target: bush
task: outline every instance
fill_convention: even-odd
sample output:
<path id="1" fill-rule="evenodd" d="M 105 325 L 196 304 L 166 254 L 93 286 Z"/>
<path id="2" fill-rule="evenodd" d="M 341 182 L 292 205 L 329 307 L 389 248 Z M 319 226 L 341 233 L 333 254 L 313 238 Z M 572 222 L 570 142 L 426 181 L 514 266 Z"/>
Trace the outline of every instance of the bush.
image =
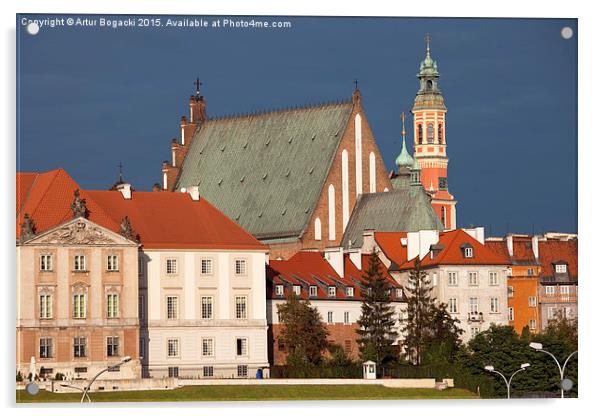
<path id="1" fill-rule="evenodd" d="M 58 381 L 61 381 L 66 379 L 65 375 L 63 373 L 59 372 L 57 372 L 54 379 Z"/>
<path id="2" fill-rule="evenodd" d="M 21 372 L 19 370 L 16 374 L 16 382 L 23 382 L 23 376 Z"/>
<path id="3" fill-rule="evenodd" d="M 362 365 L 358 364 L 354 364 L 346 366 L 331 366 L 327 365 L 313 366 L 292 366 L 288 365 L 274 366 L 270 367 L 270 374 L 272 378 L 351 378 L 362 378 Z"/>

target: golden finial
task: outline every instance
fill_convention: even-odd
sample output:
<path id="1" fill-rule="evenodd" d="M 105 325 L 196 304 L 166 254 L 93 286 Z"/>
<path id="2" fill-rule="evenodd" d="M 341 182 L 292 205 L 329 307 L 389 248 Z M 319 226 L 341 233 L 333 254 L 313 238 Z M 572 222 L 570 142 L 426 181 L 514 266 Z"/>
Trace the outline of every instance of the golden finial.
<path id="1" fill-rule="evenodd" d="M 402 133 L 402 138 L 405 139 L 406 132 L 405 127 L 405 112 L 402 112 L 401 115 L 402 126 L 402 130 L 401 135 Z"/>

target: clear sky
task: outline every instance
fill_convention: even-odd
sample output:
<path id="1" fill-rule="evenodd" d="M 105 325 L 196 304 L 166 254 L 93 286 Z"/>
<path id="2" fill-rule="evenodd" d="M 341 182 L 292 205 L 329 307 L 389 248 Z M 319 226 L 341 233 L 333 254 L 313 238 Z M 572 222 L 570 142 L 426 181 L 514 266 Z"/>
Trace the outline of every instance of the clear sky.
<path id="1" fill-rule="evenodd" d="M 394 170 L 394 161 L 401 148 L 399 113 L 410 112 L 418 85 L 416 74 L 424 53 L 424 35 L 430 32 L 432 57 L 438 62 L 441 88 L 446 100 L 450 191 L 458 201 L 458 226 L 483 225 L 494 235 L 510 232 L 577 231 L 577 21 L 573 19 L 483 19 L 270 17 L 257 20 L 291 21 L 291 29 L 159 28 L 42 27 L 37 36 L 28 35 L 21 23 L 22 17 L 39 19 L 50 16 L 17 15 L 17 170 L 41 171 L 64 167 L 83 188 L 107 189 L 117 180 L 119 162 L 124 164 L 124 177 L 139 190 L 148 190 L 161 179 L 161 161 L 170 159 L 170 140 L 178 135 L 179 118 L 188 113 L 188 97 L 194 92 L 193 81 L 200 76 L 209 117 L 350 98 L 357 77 L 367 117 L 388 168 Z M 566 40 L 561 35 L 561 28 L 571 26 L 575 36 Z M 198 19 L 221 20 L 218 16 L 194 16 Z M 169 17 L 161 16 L 163 26 Z"/>

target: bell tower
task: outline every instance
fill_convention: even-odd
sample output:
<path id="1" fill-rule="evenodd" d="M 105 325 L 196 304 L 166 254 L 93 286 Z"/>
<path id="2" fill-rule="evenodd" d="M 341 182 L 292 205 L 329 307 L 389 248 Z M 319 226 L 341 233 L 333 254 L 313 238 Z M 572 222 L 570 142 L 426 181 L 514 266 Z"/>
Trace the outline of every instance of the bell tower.
<path id="1" fill-rule="evenodd" d="M 419 87 L 412 110 L 414 121 L 414 158 L 419 164 L 421 171 L 421 181 L 424 188 L 432 197 L 431 203 L 436 214 L 441 220 L 445 230 L 456 229 L 456 201 L 448 188 L 448 177 L 447 173 L 448 159 L 446 152 L 447 143 L 446 128 L 446 115 L 447 111 L 442 93 L 438 86 L 439 74 L 437 64 L 431 57 L 430 46 L 430 36 L 426 34 L 426 57 L 420 64 L 419 72 L 417 76 L 419 80 Z"/>

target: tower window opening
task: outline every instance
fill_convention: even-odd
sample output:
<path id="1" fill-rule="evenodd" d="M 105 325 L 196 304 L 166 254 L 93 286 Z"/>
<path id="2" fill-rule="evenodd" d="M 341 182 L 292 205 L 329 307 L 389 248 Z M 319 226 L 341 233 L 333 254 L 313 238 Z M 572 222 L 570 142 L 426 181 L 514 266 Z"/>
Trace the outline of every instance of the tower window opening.
<path id="1" fill-rule="evenodd" d="M 426 85 L 426 89 L 428 90 L 432 90 L 433 85 L 433 81 L 431 80 L 427 80 Z"/>
<path id="2" fill-rule="evenodd" d="M 444 143 L 443 126 L 440 122 L 438 125 L 438 140 L 440 144 L 442 144 Z"/>
<path id="3" fill-rule="evenodd" d="M 427 142 L 430 144 L 434 143 L 434 129 L 433 124 L 428 124 L 427 127 Z"/>
<path id="4" fill-rule="evenodd" d="M 421 144 L 423 143 L 423 132 L 422 125 L 418 125 L 418 143 Z"/>
<path id="5" fill-rule="evenodd" d="M 445 207 L 441 207 L 441 221 L 445 229 L 446 225 L 446 216 Z"/>

